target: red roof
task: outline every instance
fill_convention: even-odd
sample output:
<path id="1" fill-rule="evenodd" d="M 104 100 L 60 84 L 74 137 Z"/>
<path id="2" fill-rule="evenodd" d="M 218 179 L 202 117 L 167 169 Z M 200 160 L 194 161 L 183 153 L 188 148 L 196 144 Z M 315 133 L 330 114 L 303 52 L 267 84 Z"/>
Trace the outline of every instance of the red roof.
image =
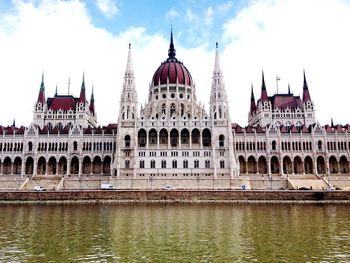
<path id="1" fill-rule="evenodd" d="M 299 96 L 295 96 L 292 94 L 277 94 L 271 97 L 272 106 L 275 108 L 278 108 L 283 109 L 288 108 L 293 109 L 298 108 L 302 105 L 301 100 Z"/>
<path id="2" fill-rule="evenodd" d="M 155 72 L 153 76 L 153 80 L 152 81 L 154 86 L 165 84 L 167 84 L 167 80 L 169 79 L 169 84 L 176 84 L 176 83 L 184 85 L 189 85 L 189 87 L 192 83 L 192 78 L 190 73 L 186 67 L 180 62 L 176 59 L 170 59 L 172 60 L 168 60 L 162 63 Z"/>
<path id="3" fill-rule="evenodd" d="M 58 109 L 65 110 L 75 110 L 75 100 L 73 96 L 64 96 L 58 95 L 53 98 L 49 98 L 48 101 L 48 108 L 52 110 L 60 110 Z"/>

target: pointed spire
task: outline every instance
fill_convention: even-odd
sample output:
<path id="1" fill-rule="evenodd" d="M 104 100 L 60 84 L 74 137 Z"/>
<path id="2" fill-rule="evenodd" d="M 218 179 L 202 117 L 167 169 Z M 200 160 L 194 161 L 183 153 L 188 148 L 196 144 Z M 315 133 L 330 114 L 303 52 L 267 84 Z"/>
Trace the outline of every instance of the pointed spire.
<path id="1" fill-rule="evenodd" d="M 132 60 L 131 47 L 131 43 L 129 43 L 129 47 L 127 60 L 126 73 L 133 73 L 133 65 Z"/>
<path id="2" fill-rule="evenodd" d="M 16 127 L 15 121 L 15 117 L 13 121 L 12 127 Z"/>
<path id="3" fill-rule="evenodd" d="M 68 96 L 70 93 L 70 77 L 68 77 Z"/>
<path id="4" fill-rule="evenodd" d="M 85 75 L 83 72 L 83 76 L 81 88 L 79 101 L 80 103 L 84 103 L 86 102 L 85 87 Z"/>
<path id="5" fill-rule="evenodd" d="M 253 87 L 252 83 L 251 85 L 251 100 L 250 109 L 250 113 L 252 113 L 256 111 L 256 106 L 254 94 Z"/>
<path id="6" fill-rule="evenodd" d="M 331 118 L 331 126 L 333 129 L 334 125 L 333 118 Z"/>
<path id="7" fill-rule="evenodd" d="M 267 92 L 264 78 L 264 71 L 262 71 L 262 78 L 261 93 L 261 100 L 264 101 L 268 100 Z"/>
<path id="8" fill-rule="evenodd" d="M 57 83 L 56 83 L 55 96 L 57 96 L 58 92 L 58 90 Z"/>
<path id="9" fill-rule="evenodd" d="M 175 58 L 176 54 L 176 51 L 174 47 L 173 39 L 173 35 L 172 28 L 171 26 L 171 32 L 170 43 L 168 53 L 169 58 L 167 59 L 177 59 Z"/>
<path id="10" fill-rule="evenodd" d="M 218 76 L 222 75 L 221 65 L 220 63 L 220 59 L 218 47 L 218 42 L 216 42 L 216 47 L 215 60 L 214 71 L 214 75 Z"/>
<path id="11" fill-rule="evenodd" d="M 44 70 L 42 73 L 42 78 L 40 87 L 41 89 L 45 89 L 44 82 Z"/>
<path id="12" fill-rule="evenodd" d="M 290 88 L 290 84 L 288 82 L 288 92 L 289 96 L 291 93 Z"/>
<path id="13" fill-rule="evenodd" d="M 91 96 L 89 109 L 92 114 L 95 115 L 94 99 L 94 89 L 92 85 L 92 91 Z"/>
<path id="14" fill-rule="evenodd" d="M 304 77 L 303 84 L 303 102 L 311 101 L 310 92 L 309 94 L 308 83 L 307 85 L 305 70 L 303 72 L 303 79 Z"/>
<path id="15" fill-rule="evenodd" d="M 37 102 L 38 104 L 39 102 L 43 105 L 45 102 L 45 92 L 44 77 L 44 72 L 42 72 L 42 76 L 39 92 Z"/>

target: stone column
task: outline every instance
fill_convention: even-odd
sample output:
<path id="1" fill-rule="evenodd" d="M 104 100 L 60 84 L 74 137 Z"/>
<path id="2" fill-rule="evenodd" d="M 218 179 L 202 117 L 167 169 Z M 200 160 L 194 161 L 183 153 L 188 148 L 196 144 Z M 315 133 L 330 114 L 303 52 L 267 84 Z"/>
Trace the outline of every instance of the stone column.
<path id="1" fill-rule="evenodd" d="M 316 175 L 318 175 L 317 166 L 317 158 L 314 158 L 313 162 L 314 161 L 313 169 L 313 173 Z"/>

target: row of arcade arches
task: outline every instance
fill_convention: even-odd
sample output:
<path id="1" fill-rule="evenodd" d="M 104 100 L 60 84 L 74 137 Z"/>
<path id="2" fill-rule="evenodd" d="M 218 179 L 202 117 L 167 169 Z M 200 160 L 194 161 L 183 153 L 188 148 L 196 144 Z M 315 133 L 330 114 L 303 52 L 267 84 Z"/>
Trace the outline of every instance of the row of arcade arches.
<path id="1" fill-rule="evenodd" d="M 240 173 L 243 174 L 264 174 L 268 173 L 275 174 L 305 174 L 313 174 L 311 173 L 324 174 L 328 173 L 335 174 L 343 173 L 345 174 L 349 173 L 350 169 L 349 161 L 346 156 L 342 156 L 338 159 L 334 156 L 330 156 L 327 161 L 323 156 L 318 156 L 315 161 L 309 156 L 302 158 L 299 156 L 292 158 L 288 156 L 284 156 L 283 158 L 279 158 L 273 155 L 269 161 L 265 156 L 261 156 L 257 158 L 250 156 L 246 159 L 242 156 L 239 156 L 238 161 L 239 159 Z"/>
<path id="2" fill-rule="evenodd" d="M 179 146 L 179 144 L 184 145 L 196 144 L 201 145 L 205 147 L 211 147 L 211 133 L 209 129 L 205 129 L 201 132 L 196 128 L 190 131 L 185 128 L 180 131 L 180 133 L 178 129 L 174 128 L 169 131 L 166 129 L 161 129 L 158 133 L 156 129 L 152 129 L 148 132 L 144 129 L 140 129 L 138 132 L 138 147 L 144 147 L 147 145 L 166 145 L 170 144 L 170 146 L 175 147 Z M 126 147 L 130 146 L 130 136 L 126 134 L 125 139 L 125 145 Z"/>
<path id="3" fill-rule="evenodd" d="M 93 159 L 89 156 L 85 156 L 81 161 L 76 155 L 69 160 L 63 156 L 58 159 L 54 157 L 46 158 L 42 155 L 34 166 L 34 158 L 30 156 L 23 161 L 21 157 L 15 157 L 12 161 L 10 157 L 6 157 L 2 160 L 0 160 L 0 174 L 5 175 L 13 175 L 11 174 L 19 175 L 23 173 L 26 175 L 31 175 L 35 174 L 40 175 L 79 175 L 79 171 L 82 175 L 99 174 L 110 175 L 111 157 L 107 155 L 102 158 L 99 156 L 95 156 Z"/>

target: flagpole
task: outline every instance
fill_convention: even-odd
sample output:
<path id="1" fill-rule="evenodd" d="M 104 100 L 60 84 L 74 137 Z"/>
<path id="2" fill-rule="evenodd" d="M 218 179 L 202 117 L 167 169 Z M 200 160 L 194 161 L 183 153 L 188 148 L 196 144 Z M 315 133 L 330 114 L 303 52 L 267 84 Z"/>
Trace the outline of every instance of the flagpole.
<path id="1" fill-rule="evenodd" d="M 278 90 L 278 82 L 280 79 L 281 78 L 276 75 L 276 83 L 277 95 L 279 93 Z"/>

